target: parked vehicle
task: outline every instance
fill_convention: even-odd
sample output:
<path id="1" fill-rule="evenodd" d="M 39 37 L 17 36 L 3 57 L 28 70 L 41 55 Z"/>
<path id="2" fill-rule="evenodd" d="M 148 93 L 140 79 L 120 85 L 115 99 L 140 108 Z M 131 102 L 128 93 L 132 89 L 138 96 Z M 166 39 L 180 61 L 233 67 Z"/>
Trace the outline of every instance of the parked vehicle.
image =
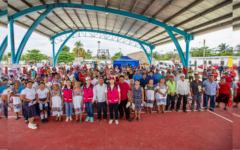
<path id="1" fill-rule="evenodd" d="M 211 65 L 213 69 L 218 69 L 219 68 L 219 64 L 213 64 Z"/>
<path id="2" fill-rule="evenodd" d="M 173 65 L 174 66 L 173 62 L 171 61 L 159 61 L 159 65 L 160 69 L 167 69 L 169 66 L 170 64 L 172 68 Z"/>
<path id="3" fill-rule="evenodd" d="M 237 69 L 238 65 L 237 67 L 237 64 L 233 64 L 233 69 Z"/>
<path id="4" fill-rule="evenodd" d="M 199 65 L 198 68 L 203 69 L 203 65 Z M 207 67 L 207 68 L 211 66 L 212 65 L 205 65 L 204 69 L 205 68 Z"/>
<path id="5" fill-rule="evenodd" d="M 179 67 L 183 67 L 182 63 L 175 63 L 175 66 L 177 67 L 181 66 Z"/>

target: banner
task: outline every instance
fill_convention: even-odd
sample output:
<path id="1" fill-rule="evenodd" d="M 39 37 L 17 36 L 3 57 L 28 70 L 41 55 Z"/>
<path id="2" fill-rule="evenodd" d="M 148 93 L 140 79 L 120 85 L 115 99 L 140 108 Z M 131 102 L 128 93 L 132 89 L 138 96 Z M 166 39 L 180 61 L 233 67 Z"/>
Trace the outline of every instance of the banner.
<path id="1" fill-rule="evenodd" d="M 12 71 L 17 70 L 18 67 L 21 71 L 21 64 L 11 64 L 11 69 L 14 70 Z"/>
<path id="2" fill-rule="evenodd" d="M 228 69 L 229 71 L 233 71 L 233 57 L 229 57 L 228 64 Z"/>
<path id="3" fill-rule="evenodd" d="M 37 63 L 37 68 L 39 68 L 43 67 L 43 63 Z"/>

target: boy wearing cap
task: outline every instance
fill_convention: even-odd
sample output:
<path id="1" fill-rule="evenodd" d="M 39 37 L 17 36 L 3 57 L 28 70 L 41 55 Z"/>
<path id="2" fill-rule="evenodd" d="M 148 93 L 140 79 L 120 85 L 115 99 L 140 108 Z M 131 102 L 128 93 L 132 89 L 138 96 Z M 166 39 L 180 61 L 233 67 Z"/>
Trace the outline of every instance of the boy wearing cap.
<path id="1" fill-rule="evenodd" d="M 95 98 L 96 96 L 96 89 L 94 85 L 92 84 L 91 83 L 91 79 L 90 77 L 86 77 L 85 79 L 86 83 L 83 86 L 84 97 L 83 98 L 85 105 L 87 109 L 87 113 L 88 117 L 84 120 L 87 121 L 91 120 L 89 121 L 92 122 L 94 121 L 93 114 L 93 107 L 94 99 L 97 99 Z"/>
<path id="2" fill-rule="evenodd" d="M 108 106 L 109 104 L 110 119 L 109 124 L 112 124 L 113 120 L 113 109 L 114 107 L 115 115 L 115 122 L 116 124 L 120 123 L 118 121 L 118 106 L 121 102 L 121 95 L 119 85 L 118 86 L 115 82 L 114 84 L 114 77 L 110 77 L 109 80 L 110 78 L 110 84 L 108 84 L 105 90 L 106 102 Z"/>

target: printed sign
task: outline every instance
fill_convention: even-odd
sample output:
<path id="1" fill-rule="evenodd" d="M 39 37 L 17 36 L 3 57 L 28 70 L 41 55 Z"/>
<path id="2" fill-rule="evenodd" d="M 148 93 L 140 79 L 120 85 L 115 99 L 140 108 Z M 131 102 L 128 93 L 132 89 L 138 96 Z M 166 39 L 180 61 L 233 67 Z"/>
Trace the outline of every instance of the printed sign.
<path id="1" fill-rule="evenodd" d="M 43 67 L 43 64 L 41 63 L 37 63 L 37 68 L 39 68 Z"/>
<path id="2" fill-rule="evenodd" d="M 20 68 L 21 70 L 21 64 L 11 64 L 11 69 L 13 70 L 17 70 L 17 68 Z"/>

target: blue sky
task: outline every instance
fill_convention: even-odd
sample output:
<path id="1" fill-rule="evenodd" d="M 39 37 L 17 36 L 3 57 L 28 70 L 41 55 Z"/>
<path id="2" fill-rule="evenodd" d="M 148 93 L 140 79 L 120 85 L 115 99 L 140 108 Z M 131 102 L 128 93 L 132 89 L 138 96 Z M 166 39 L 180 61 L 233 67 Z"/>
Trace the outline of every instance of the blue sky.
<path id="1" fill-rule="evenodd" d="M 109 49 L 112 57 L 115 53 L 120 51 L 120 47 L 123 54 L 126 55 L 134 52 L 141 51 L 141 49 L 121 43 L 101 39 L 93 38 L 82 37 L 78 37 L 76 38 L 72 38 L 65 44 L 70 47 L 71 51 L 74 47 L 75 42 L 80 40 L 83 44 L 85 49 L 90 49 L 93 53 L 93 55 L 96 55 L 98 47 L 97 41 L 101 41 L 100 48 L 103 49 Z M 203 46 L 203 40 L 206 39 L 206 45 L 210 47 L 211 48 L 217 47 L 220 43 L 226 43 L 231 46 L 235 47 L 238 44 L 240 44 L 240 31 L 234 32 L 232 32 L 232 28 L 228 28 L 223 30 L 222 30 L 203 35 L 195 37 L 195 40 L 190 43 L 190 47 L 196 47 Z M 29 50 L 34 49 L 38 49 L 43 53 L 52 56 L 52 47 L 51 43 L 49 39 L 40 35 L 36 33 L 33 33 L 27 43 L 23 52 L 24 53 L 28 52 L 26 51 Z M 16 25 L 14 26 L 15 32 L 15 49 L 17 49 L 23 37 L 27 30 L 23 28 Z M 163 46 L 156 47 L 154 51 L 156 51 L 160 53 L 165 53 L 168 51 L 173 51 L 174 48 L 175 50 L 175 46 L 172 42 L 171 44 L 161 45 Z M 7 29 L 5 28 L 0 27 L 0 41 L 2 41 L 7 33 Z M 185 41 L 181 41 L 179 42 L 182 47 L 183 51 L 185 51 Z M 60 47 L 61 43 L 57 43 L 55 51 Z M 10 48 L 8 45 L 7 51 L 6 49 L 5 53 L 10 52 Z"/>

